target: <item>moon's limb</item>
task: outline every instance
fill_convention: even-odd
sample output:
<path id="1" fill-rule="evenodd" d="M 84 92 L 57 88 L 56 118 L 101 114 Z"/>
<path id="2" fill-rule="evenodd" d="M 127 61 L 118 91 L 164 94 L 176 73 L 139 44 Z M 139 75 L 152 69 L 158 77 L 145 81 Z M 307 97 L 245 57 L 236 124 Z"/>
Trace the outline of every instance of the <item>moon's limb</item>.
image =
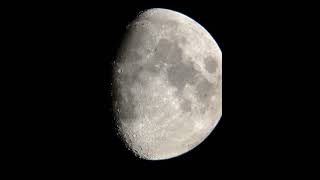
<path id="1" fill-rule="evenodd" d="M 150 9 L 140 14 L 128 27 L 128 32 L 118 55 L 114 73 L 115 108 L 117 116 L 117 123 L 120 134 L 128 147 L 139 157 L 152 160 L 167 159 L 186 153 L 201 143 L 212 131 L 222 116 L 222 53 L 216 42 L 204 28 L 193 20 L 182 14 L 168 9 Z"/>

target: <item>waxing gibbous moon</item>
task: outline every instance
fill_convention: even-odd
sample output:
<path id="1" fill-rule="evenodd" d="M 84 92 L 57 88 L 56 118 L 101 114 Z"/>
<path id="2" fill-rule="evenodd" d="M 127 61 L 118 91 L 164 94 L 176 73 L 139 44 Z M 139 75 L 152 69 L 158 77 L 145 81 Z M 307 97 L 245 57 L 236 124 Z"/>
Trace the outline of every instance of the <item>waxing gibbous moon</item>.
<path id="1" fill-rule="evenodd" d="M 113 97 L 117 131 L 127 148 L 131 150 L 135 155 L 143 159 L 156 160 L 169 159 L 185 153 L 197 146 L 208 137 L 222 116 L 222 52 L 212 36 L 199 24 L 185 15 L 168 9 L 155 8 L 140 13 L 135 20 L 129 24 L 114 64 L 114 70 Z"/>

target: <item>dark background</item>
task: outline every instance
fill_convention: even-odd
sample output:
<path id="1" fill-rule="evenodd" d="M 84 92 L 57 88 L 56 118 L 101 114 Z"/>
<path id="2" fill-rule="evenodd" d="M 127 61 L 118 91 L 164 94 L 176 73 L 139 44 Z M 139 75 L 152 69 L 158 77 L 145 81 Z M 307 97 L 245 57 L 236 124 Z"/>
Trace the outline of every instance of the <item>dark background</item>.
<path id="1" fill-rule="evenodd" d="M 88 4 L 84 3 L 66 4 L 62 3 L 40 4 L 17 4 L 1 7 L 5 10 L 3 25 L 5 44 L 4 50 L 9 55 L 4 61 L 10 69 L 4 76 L 8 84 L 2 87 L 9 89 L 4 94 L 8 99 L 4 111 L 8 114 L 2 129 L 6 150 L 4 157 L 10 159 L 5 167 L 25 169 L 28 174 L 41 172 L 52 175 L 64 173 L 80 176 L 89 174 L 105 177 L 115 174 L 122 176 L 131 169 L 136 174 L 157 170 L 162 173 L 172 171 L 185 174 L 196 172 L 201 174 L 210 173 L 216 177 L 263 177 L 291 173 L 297 168 L 300 160 L 308 159 L 302 151 L 296 151 L 302 146 L 298 142 L 302 141 L 305 148 L 307 142 L 300 136 L 304 129 L 296 119 L 305 119 L 306 115 L 297 115 L 297 102 L 292 97 L 296 97 L 297 90 L 304 81 L 301 76 L 297 76 L 297 64 L 301 61 L 296 44 L 300 37 L 296 34 L 298 27 L 307 26 L 298 12 L 303 6 L 282 5 L 275 3 L 266 3 L 254 4 L 250 3 L 226 4 L 219 2 L 208 3 L 148 2 L 121 2 L 117 5 L 113 4 Z M 168 8 L 183 13 L 200 23 L 215 38 L 223 53 L 223 116 L 215 129 L 203 143 L 188 153 L 170 160 L 158 161 L 147 161 L 138 159 L 125 149 L 115 135 L 111 107 L 112 101 L 110 92 L 112 63 L 126 26 L 139 12 L 154 7 Z M 299 63 L 299 69 L 303 68 L 303 64 Z"/>

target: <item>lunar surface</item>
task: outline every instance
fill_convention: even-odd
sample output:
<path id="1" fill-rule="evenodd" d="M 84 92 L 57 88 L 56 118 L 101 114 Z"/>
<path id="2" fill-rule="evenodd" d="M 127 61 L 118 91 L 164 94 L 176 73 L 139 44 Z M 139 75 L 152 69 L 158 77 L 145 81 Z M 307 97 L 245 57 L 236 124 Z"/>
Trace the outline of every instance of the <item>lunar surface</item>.
<path id="1" fill-rule="evenodd" d="M 188 152 L 205 140 L 215 127 L 222 115 L 222 53 L 218 45 L 208 32 L 199 24 L 185 15 L 171 10 L 157 8 L 148 10 L 139 14 L 136 19 L 128 25 L 126 34 L 116 58 L 114 66 L 114 73 L 113 94 L 117 131 L 127 148 L 140 158 L 150 160 L 159 160 L 172 158 Z"/>

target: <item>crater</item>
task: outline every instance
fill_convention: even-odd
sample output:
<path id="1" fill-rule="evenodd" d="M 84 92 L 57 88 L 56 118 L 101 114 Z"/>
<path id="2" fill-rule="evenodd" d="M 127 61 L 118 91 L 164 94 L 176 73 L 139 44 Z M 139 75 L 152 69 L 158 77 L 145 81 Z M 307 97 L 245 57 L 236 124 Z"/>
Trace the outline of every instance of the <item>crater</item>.
<path id="1" fill-rule="evenodd" d="M 169 40 L 165 39 L 160 39 L 155 49 L 154 56 L 154 60 L 157 61 L 166 61 L 168 53 L 169 53 L 171 48 L 172 48 L 172 44 Z"/>
<path id="2" fill-rule="evenodd" d="M 202 79 L 199 84 L 198 84 L 196 88 L 197 90 L 197 96 L 200 102 L 207 102 L 215 93 L 215 84 L 211 83 L 207 80 L 206 79 Z"/>
<path id="3" fill-rule="evenodd" d="M 216 61 L 213 57 L 209 56 L 210 57 L 206 57 L 204 60 L 205 65 L 205 69 L 210 73 L 214 73 L 216 72 L 218 67 L 218 63 Z"/>

